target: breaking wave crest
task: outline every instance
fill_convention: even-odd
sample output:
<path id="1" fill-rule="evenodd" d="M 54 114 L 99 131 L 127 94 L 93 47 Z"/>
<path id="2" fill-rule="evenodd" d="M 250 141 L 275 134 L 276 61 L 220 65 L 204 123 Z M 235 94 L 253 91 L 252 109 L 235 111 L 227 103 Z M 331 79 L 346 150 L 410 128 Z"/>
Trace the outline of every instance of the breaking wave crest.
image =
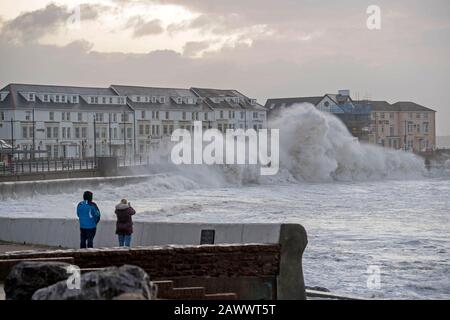
<path id="1" fill-rule="evenodd" d="M 190 179 L 203 186 L 231 186 L 253 184 L 269 184 L 311 182 L 353 181 L 365 181 L 387 179 L 407 179 L 424 177 L 425 168 L 423 159 L 411 153 L 385 148 L 371 144 L 360 142 L 350 134 L 345 125 L 334 115 L 319 111 L 311 104 L 300 104 L 285 110 L 282 115 L 269 123 L 270 128 L 280 130 L 280 170 L 276 176 L 261 176 L 259 168 L 253 165 L 235 165 L 217 166 L 195 165 L 171 166 L 168 172 Z M 171 148 L 166 145 L 163 149 L 165 155 L 159 158 L 167 159 Z"/>
<path id="2" fill-rule="evenodd" d="M 336 117 L 330 114 L 318 111 L 315 107 L 309 104 L 300 104 L 285 110 L 281 116 L 270 123 L 270 128 L 280 128 L 280 158 L 281 168 L 288 170 L 297 180 L 319 182 L 336 180 L 340 181 L 413 178 L 422 177 L 425 170 L 424 161 L 419 157 L 410 153 L 381 147 L 360 142 L 350 134 L 345 125 Z"/>

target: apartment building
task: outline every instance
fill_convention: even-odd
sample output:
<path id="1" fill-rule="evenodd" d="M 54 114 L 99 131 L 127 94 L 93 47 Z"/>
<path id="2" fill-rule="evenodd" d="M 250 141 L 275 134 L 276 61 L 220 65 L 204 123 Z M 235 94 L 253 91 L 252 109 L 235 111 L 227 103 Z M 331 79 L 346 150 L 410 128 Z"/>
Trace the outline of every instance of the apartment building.
<path id="1" fill-rule="evenodd" d="M 436 111 L 413 102 L 399 102 L 392 104 L 385 101 L 360 101 L 372 108 L 371 119 L 370 142 L 391 148 L 415 152 L 424 152 L 436 149 Z"/>
<path id="2" fill-rule="evenodd" d="M 170 138 L 171 133 L 178 128 L 193 130 L 193 121 L 202 121 L 204 128 L 216 128 L 224 132 L 229 128 L 266 128 L 266 109 L 254 100 L 235 90 L 224 90 L 195 88 L 185 89 L 145 87 L 114 85 L 104 88 L 11 84 L 0 90 L 0 138 L 13 146 L 16 153 L 16 158 L 34 154 L 39 157 L 56 158 L 83 158 L 106 155 L 127 156 L 148 153 L 165 138 Z M 39 151 L 27 154 L 26 150 Z"/>
<path id="3" fill-rule="evenodd" d="M 365 141 L 369 141 L 370 123 L 370 118 L 371 110 L 369 106 L 352 100 L 349 90 L 339 90 L 338 94 L 326 94 L 321 96 L 286 98 L 268 99 L 265 106 L 269 113 L 269 117 L 273 118 L 278 116 L 284 108 L 289 108 L 295 105 L 299 105 L 303 103 L 308 103 L 314 105 L 318 110 L 331 113 L 340 119 L 347 127 L 352 134 L 360 140 Z"/>
<path id="4" fill-rule="evenodd" d="M 290 98 L 268 99 L 265 105 L 269 113 L 269 117 L 277 117 L 283 109 L 304 103 L 311 103 L 319 110 L 332 113 L 341 119 L 351 133 L 362 141 L 366 141 L 386 147 L 415 152 L 424 152 L 436 149 L 436 138 L 435 111 L 413 102 L 398 102 L 391 104 L 385 101 L 353 100 L 350 96 L 350 90 L 340 90 L 338 94 L 326 94 L 322 96 Z"/>

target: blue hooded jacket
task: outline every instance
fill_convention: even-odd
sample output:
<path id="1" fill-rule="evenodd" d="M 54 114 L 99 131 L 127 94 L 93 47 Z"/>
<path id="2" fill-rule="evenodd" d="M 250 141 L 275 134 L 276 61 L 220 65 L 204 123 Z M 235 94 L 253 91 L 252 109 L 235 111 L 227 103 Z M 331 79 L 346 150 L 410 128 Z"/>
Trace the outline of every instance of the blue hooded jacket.
<path id="1" fill-rule="evenodd" d="M 85 200 L 81 202 L 80 202 L 77 207 L 77 215 L 79 219 L 80 227 L 80 228 L 85 229 L 91 229 L 96 228 L 97 225 L 100 219 L 100 211 L 96 204 L 95 203 Z"/>

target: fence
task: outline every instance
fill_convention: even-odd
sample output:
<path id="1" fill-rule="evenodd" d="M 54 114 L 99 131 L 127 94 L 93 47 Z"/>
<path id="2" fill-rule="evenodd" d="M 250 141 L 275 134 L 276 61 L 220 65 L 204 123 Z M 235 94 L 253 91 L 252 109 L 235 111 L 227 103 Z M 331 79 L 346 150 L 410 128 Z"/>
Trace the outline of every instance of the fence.
<path id="1" fill-rule="evenodd" d="M 87 170 L 96 168 L 96 163 L 95 159 L 69 159 L 53 160 L 47 159 L 49 160 L 40 160 L 20 161 L 22 160 L 14 161 L 8 165 L 2 165 L 0 168 L 0 175 L 15 175 L 35 173 L 54 172 L 59 172 L 81 170 Z"/>

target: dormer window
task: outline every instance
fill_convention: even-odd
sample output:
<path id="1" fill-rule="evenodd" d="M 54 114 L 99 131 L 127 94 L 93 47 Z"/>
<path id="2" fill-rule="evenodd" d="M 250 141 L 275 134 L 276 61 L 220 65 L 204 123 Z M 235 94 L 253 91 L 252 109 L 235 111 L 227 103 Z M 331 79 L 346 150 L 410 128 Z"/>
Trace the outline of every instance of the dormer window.
<path id="1" fill-rule="evenodd" d="M 166 98 L 164 96 L 160 96 L 162 97 L 159 97 L 159 102 L 161 103 L 165 103 L 166 102 Z"/>
<path id="2" fill-rule="evenodd" d="M 141 102 L 141 97 L 139 96 L 136 97 L 136 102 Z"/>
<path id="3" fill-rule="evenodd" d="M 158 102 L 157 101 L 157 97 L 156 96 L 152 96 L 151 98 L 151 102 L 154 103 Z"/>
<path id="4" fill-rule="evenodd" d="M 66 96 L 62 95 L 64 96 L 61 96 L 61 102 L 65 103 L 66 101 Z"/>
<path id="5" fill-rule="evenodd" d="M 28 98 L 29 96 L 29 101 L 35 101 L 35 94 L 33 93 L 29 93 Z"/>
<path id="6" fill-rule="evenodd" d="M 60 101 L 60 96 L 59 95 L 55 95 L 55 102 L 59 103 Z"/>
<path id="7" fill-rule="evenodd" d="M 43 97 L 43 101 L 45 102 L 49 102 L 49 95 L 48 94 L 44 94 Z"/>
<path id="8" fill-rule="evenodd" d="M 72 103 L 78 103 L 78 96 L 72 96 Z"/>
<path id="9" fill-rule="evenodd" d="M 109 100 L 109 104 L 113 104 L 113 97 L 110 97 Z"/>
<path id="10" fill-rule="evenodd" d="M 107 103 L 107 98 L 106 97 L 102 97 L 102 103 L 105 104 Z"/>

